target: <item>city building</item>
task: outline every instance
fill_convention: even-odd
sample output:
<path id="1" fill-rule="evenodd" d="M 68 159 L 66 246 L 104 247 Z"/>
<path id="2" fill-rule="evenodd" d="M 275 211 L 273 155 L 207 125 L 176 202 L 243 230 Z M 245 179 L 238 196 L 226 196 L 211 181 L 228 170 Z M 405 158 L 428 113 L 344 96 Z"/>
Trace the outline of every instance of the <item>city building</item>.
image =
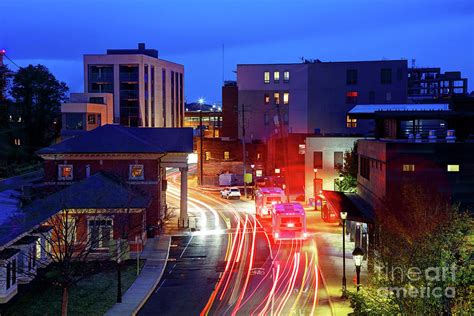
<path id="1" fill-rule="evenodd" d="M 222 89 L 222 114 L 223 120 L 221 136 L 223 137 L 227 137 L 231 139 L 237 139 L 239 134 L 238 133 L 239 124 L 238 123 L 238 89 L 236 81 L 226 81 Z"/>
<path id="2" fill-rule="evenodd" d="M 203 137 L 220 137 L 222 126 L 222 113 L 220 105 L 213 105 L 194 103 L 189 103 L 184 106 L 185 108 L 184 127 L 189 127 L 193 128 L 195 137 L 199 135 L 200 129 L 201 123 L 202 125 Z"/>
<path id="3" fill-rule="evenodd" d="M 370 121 L 360 122 L 347 118 L 347 112 L 357 103 L 407 103 L 407 60 L 392 60 L 349 62 L 322 62 L 318 60 L 290 64 L 237 64 L 238 108 L 239 106 L 238 127 L 239 138 L 243 137 L 242 123 L 245 128 L 245 140 L 250 141 L 256 139 L 265 141 L 275 134 L 301 133 L 320 134 L 365 134 L 374 130 Z M 224 127 L 227 122 L 224 116 Z"/>
<path id="4" fill-rule="evenodd" d="M 90 54 L 84 55 L 84 90 L 88 93 L 112 93 L 114 108 L 113 114 L 114 122 L 127 126 L 154 127 L 182 127 L 184 116 L 184 66 L 159 58 L 157 50 L 145 48 L 145 43 L 139 43 L 137 49 L 108 49 L 106 54 Z"/>
<path id="5" fill-rule="evenodd" d="M 408 70 L 408 95 L 411 102 L 426 102 L 430 103 L 438 101 L 440 102 L 444 102 L 452 96 L 467 95 L 468 82 L 467 78 L 463 78 L 460 71 L 453 71 L 442 73 L 439 67 L 420 67 L 422 68 L 413 67 Z"/>
<path id="6" fill-rule="evenodd" d="M 89 131 L 99 126 L 110 124 L 113 124 L 114 120 L 113 113 L 113 94 L 109 93 L 71 93 L 69 100 L 61 105 L 62 125 L 61 135 L 63 139 L 72 136 L 74 136 L 82 132 Z"/>

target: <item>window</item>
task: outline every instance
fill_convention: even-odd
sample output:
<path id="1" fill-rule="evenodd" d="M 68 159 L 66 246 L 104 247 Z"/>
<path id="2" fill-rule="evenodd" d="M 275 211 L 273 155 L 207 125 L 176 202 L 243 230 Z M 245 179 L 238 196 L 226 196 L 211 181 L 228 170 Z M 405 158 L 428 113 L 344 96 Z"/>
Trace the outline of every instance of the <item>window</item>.
<path id="1" fill-rule="evenodd" d="M 274 102 L 277 106 L 278 105 L 280 104 L 280 95 L 277 91 L 275 94 L 274 92 Z"/>
<path id="2" fill-rule="evenodd" d="M 261 153 L 257 153 L 257 160 L 260 160 L 261 158 Z"/>
<path id="3" fill-rule="evenodd" d="M 313 152 L 313 168 L 316 169 L 322 169 L 323 167 L 323 152 L 319 151 L 315 152 Z"/>
<path id="4" fill-rule="evenodd" d="M 353 118 L 351 118 L 348 116 L 346 116 L 346 126 L 349 128 L 356 128 L 357 126 L 357 119 Z"/>
<path id="5" fill-rule="evenodd" d="M 299 144 L 298 147 L 298 154 L 303 155 L 305 154 L 306 150 L 306 145 L 304 144 Z"/>
<path id="6" fill-rule="evenodd" d="M 284 76 L 283 81 L 286 83 L 288 83 L 290 79 L 290 72 L 288 71 L 284 71 Z"/>
<path id="7" fill-rule="evenodd" d="M 280 72 L 278 71 L 274 71 L 274 83 L 279 83 L 280 79 Z"/>
<path id="8" fill-rule="evenodd" d="M 92 249 L 109 248 L 111 244 L 110 243 L 112 239 L 112 220 L 107 218 L 101 219 L 94 219 L 88 221 L 89 227 L 90 248 Z"/>
<path id="9" fill-rule="evenodd" d="M 36 243 L 36 259 L 39 260 L 41 259 L 42 251 L 41 243 L 41 239 L 38 239 Z"/>
<path id="10" fill-rule="evenodd" d="M 403 70 L 402 68 L 398 68 L 397 71 L 397 80 L 400 81 L 403 79 Z"/>
<path id="11" fill-rule="evenodd" d="M 229 160 L 230 159 L 230 155 L 229 151 L 224 151 L 224 158 L 225 160 Z"/>
<path id="12" fill-rule="evenodd" d="M 6 289 L 8 290 L 10 288 L 11 284 L 11 264 L 9 261 L 6 266 Z"/>
<path id="13" fill-rule="evenodd" d="M 21 139 L 17 138 L 14 139 L 14 144 L 17 146 L 21 146 Z"/>
<path id="14" fill-rule="evenodd" d="M 370 104 L 374 104 L 375 102 L 375 91 L 369 91 L 369 102 Z"/>
<path id="15" fill-rule="evenodd" d="M 283 116 L 283 121 L 285 125 L 286 123 L 286 126 L 289 122 L 289 120 L 288 113 L 284 113 Z"/>
<path id="16" fill-rule="evenodd" d="M 460 167 L 457 163 L 456 165 L 452 164 L 453 165 L 447 165 L 447 171 L 450 172 L 458 172 L 460 171 Z"/>
<path id="17" fill-rule="evenodd" d="M 90 97 L 89 99 L 89 103 L 100 104 L 105 104 L 104 99 L 104 97 Z"/>
<path id="18" fill-rule="evenodd" d="M 355 104 L 357 103 L 358 93 L 357 91 L 348 91 L 350 92 L 346 92 L 346 103 L 349 104 Z"/>
<path id="19" fill-rule="evenodd" d="M 263 175 L 263 171 L 258 169 L 256 171 L 256 177 L 261 177 Z"/>
<path id="20" fill-rule="evenodd" d="M 360 156 L 360 175 L 365 178 L 365 179 L 370 180 L 370 159 L 366 157 L 362 156 Z"/>
<path id="21" fill-rule="evenodd" d="M 382 68 L 381 71 L 381 83 L 384 84 L 391 84 L 392 82 L 392 69 L 390 68 Z"/>
<path id="22" fill-rule="evenodd" d="M 346 72 L 346 84 L 350 85 L 354 85 L 357 84 L 358 78 L 358 74 L 357 70 L 352 69 L 348 69 Z"/>
<path id="23" fill-rule="evenodd" d="M 211 152 L 210 151 L 206 151 L 205 154 L 205 160 L 208 161 L 211 159 Z"/>
<path id="24" fill-rule="evenodd" d="M 143 180 L 144 178 L 144 166 L 141 164 L 134 164 L 129 166 L 129 179 L 132 180 Z"/>
<path id="25" fill-rule="evenodd" d="M 338 169 L 342 167 L 343 165 L 343 152 L 334 152 L 334 169 Z"/>
<path id="26" fill-rule="evenodd" d="M 73 180 L 73 165 L 68 165 L 64 164 L 58 166 L 58 180 Z"/>
<path id="27" fill-rule="evenodd" d="M 269 118 L 268 114 L 265 113 L 264 116 L 264 125 L 268 125 L 269 123 Z"/>
<path id="28" fill-rule="evenodd" d="M 62 233 L 63 235 L 61 239 L 61 242 L 66 242 L 70 244 L 73 244 L 76 240 L 76 219 L 70 216 L 68 216 L 65 221 L 62 222 L 63 227 L 62 228 Z"/>
<path id="29" fill-rule="evenodd" d="M 266 104 L 266 105 L 270 103 L 270 95 L 267 93 L 265 93 L 264 96 L 264 104 Z"/>
<path id="30" fill-rule="evenodd" d="M 403 164 L 403 171 L 406 172 L 414 172 L 415 170 L 415 165 L 413 164 Z"/>
<path id="31" fill-rule="evenodd" d="M 14 259 L 12 261 L 12 276 L 11 280 L 12 279 L 11 283 L 12 285 L 16 284 L 17 268 L 17 261 L 18 260 Z"/>
<path id="32" fill-rule="evenodd" d="M 264 74 L 264 82 L 265 84 L 269 84 L 270 82 L 270 73 L 269 71 L 265 71 Z"/>
<path id="33" fill-rule="evenodd" d="M 68 113 L 64 114 L 65 125 L 65 129 L 68 130 L 82 130 L 84 129 L 83 122 L 83 114 L 79 113 Z"/>
<path id="34" fill-rule="evenodd" d="M 386 92 L 386 101 L 391 101 L 392 97 L 391 92 Z"/>
<path id="35" fill-rule="evenodd" d="M 94 114 L 89 114 L 88 117 L 88 124 L 90 124 L 95 125 L 96 123 L 96 118 Z"/>
<path id="36" fill-rule="evenodd" d="M 284 92 L 283 95 L 283 104 L 288 105 L 289 103 L 289 92 Z"/>

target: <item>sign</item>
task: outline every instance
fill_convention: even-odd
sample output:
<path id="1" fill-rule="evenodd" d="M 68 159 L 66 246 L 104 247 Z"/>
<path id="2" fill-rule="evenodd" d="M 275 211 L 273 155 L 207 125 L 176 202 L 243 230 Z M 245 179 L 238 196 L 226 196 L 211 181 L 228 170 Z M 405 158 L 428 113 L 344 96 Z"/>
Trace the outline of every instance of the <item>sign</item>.
<path id="1" fill-rule="evenodd" d="M 244 176 L 244 182 L 247 183 L 252 183 L 252 174 L 248 173 L 247 172 Z"/>

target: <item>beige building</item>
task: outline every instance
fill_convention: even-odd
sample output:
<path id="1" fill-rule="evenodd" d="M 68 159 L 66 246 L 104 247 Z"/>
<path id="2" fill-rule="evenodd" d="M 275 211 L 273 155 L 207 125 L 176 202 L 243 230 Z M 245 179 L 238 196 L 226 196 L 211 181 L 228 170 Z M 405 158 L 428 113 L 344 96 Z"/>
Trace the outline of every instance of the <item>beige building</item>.
<path id="1" fill-rule="evenodd" d="M 137 49 L 109 49 L 106 54 L 90 54 L 84 55 L 84 90 L 88 93 L 113 93 L 113 122 L 128 126 L 153 127 L 182 127 L 184 116 L 184 66 L 158 58 L 158 50 L 145 48 L 145 44 L 139 43 Z"/>

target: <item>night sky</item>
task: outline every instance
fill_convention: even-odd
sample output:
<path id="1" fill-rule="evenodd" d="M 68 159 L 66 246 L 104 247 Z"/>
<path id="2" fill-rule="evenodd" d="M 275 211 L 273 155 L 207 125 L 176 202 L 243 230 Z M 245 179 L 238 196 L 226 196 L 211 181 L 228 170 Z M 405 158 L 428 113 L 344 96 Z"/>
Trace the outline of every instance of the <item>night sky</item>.
<path id="1" fill-rule="evenodd" d="M 258 63 L 299 62 L 301 57 L 327 61 L 398 59 L 405 58 L 410 63 L 415 57 L 417 66 L 439 66 L 443 71 L 460 70 L 469 80 L 469 91 L 473 90 L 474 70 L 474 0 L 408 0 L 374 1 L 354 0 L 348 1 L 326 0 L 298 1 L 220 0 L 183 1 L 177 0 L 127 0 L 0 0 L 0 48 L 7 48 L 7 55 L 22 67 L 30 63 L 43 63 L 60 79 L 68 84 L 71 92 L 83 92 L 82 54 L 105 53 L 106 48 L 135 48 L 138 42 L 145 42 L 148 48 L 157 48 L 161 58 L 184 64 L 187 101 L 192 101 L 202 96 L 209 102 L 218 102 L 221 98 L 223 43 L 225 47 L 224 76 L 226 80 L 235 79 L 234 71 L 237 63 Z"/>

